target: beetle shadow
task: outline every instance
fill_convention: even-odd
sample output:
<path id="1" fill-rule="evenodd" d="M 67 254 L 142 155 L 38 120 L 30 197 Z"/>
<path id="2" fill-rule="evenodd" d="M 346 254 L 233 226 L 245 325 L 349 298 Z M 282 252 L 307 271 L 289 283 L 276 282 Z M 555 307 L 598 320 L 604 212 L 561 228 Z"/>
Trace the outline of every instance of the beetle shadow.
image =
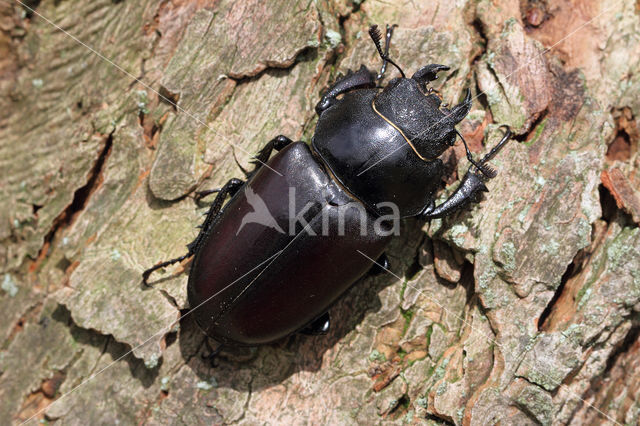
<path id="1" fill-rule="evenodd" d="M 383 307 L 379 293 L 392 284 L 401 286 L 396 275 L 400 277 L 410 274 L 415 265 L 418 249 L 424 238 L 424 234 L 421 230 L 424 223 L 413 219 L 407 219 L 401 224 L 400 235 L 393 238 L 386 252 L 391 264 L 390 270 L 394 273 L 386 271 L 374 276 L 368 275 L 358 280 L 329 310 L 331 318 L 331 327 L 327 335 L 315 336 L 295 334 L 275 343 L 254 348 L 243 347 L 223 348 L 213 365 L 210 360 L 204 358 L 210 351 L 206 343 L 206 338 L 188 314 L 181 322 L 178 340 L 181 353 L 187 364 L 200 380 L 215 384 L 219 387 L 231 388 L 238 391 L 258 390 L 278 385 L 294 374 L 304 371 L 317 372 L 322 368 L 325 355 L 338 347 L 338 343 L 350 335 L 363 321 L 367 315 L 378 311 Z M 365 347 L 361 356 L 367 359 L 371 348 Z M 329 358 L 333 358 L 331 354 L 324 360 L 325 368 Z M 216 343 L 209 340 L 214 348 Z"/>

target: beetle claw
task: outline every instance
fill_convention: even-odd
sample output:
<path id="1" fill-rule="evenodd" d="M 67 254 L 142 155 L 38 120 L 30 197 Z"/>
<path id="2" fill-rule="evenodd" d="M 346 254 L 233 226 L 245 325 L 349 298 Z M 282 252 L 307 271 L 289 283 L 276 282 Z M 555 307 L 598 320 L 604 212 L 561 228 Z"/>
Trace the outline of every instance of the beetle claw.
<path id="1" fill-rule="evenodd" d="M 420 83 L 425 84 L 438 78 L 437 73 L 443 71 L 447 71 L 451 68 L 445 65 L 435 64 L 431 64 L 423 67 L 418 70 L 411 78 L 419 82 Z"/>

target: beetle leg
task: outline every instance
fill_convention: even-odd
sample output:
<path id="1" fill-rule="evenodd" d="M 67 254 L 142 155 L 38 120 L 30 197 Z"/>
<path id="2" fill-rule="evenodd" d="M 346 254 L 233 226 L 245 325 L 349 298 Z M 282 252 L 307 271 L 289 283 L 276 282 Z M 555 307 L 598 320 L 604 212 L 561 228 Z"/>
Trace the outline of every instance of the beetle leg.
<path id="1" fill-rule="evenodd" d="M 325 92 L 315 108 L 317 114 L 320 115 L 327 109 L 332 106 L 336 102 L 339 95 L 355 89 L 368 88 L 372 88 L 376 85 L 373 73 L 367 69 L 363 64 L 360 69 L 355 72 L 349 71 L 346 76 L 343 77 L 338 80 Z"/>
<path id="2" fill-rule="evenodd" d="M 200 232 L 194 241 L 187 245 L 188 251 L 185 255 L 166 261 L 160 263 L 144 271 L 142 275 L 144 285 L 148 285 L 148 278 L 154 271 L 181 261 L 195 254 L 203 240 L 217 219 L 227 195 L 234 195 L 244 183 L 241 179 L 232 178 L 221 189 L 212 191 L 218 193 L 208 212 L 205 220 L 201 226 Z"/>
<path id="3" fill-rule="evenodd" d="M 459 186 L 449 198 L 444 202 L 436 207 L 434 203 L 430 203 L 423 211 L 420 215 L 425 219 L 437 218 L 449 215 L 461 209 L 471 202 L 478 202 L 480 197 L 480 192 L 484 192 L 489 191 L 484 183 L 484 176 L 474 170 L 470 167 Z"/>
<path id="4" fill-rule="evenodd" d="M 255 174 L 269 159 L 273 150 L 279 151 L 294 142 L 291 139 L 283 135 L 278 135 L 269 141 L 258 153 L 251 162 L 254 166 L 253 170 L 247 174 L 247 178 L 249 178 Z"/>
<path id="5" fill-rule="evenodd" d="M 220 192 L 222 188 L 213 188 L 215 189 L 211 189 L 200 191 L 195 192 L 195 201 L 198 202 L 203 198 L 204 198 L 214 193 Z"/>
<path id="6" fill-rule="evenodd" d="M 480 198 L 481 192 L 487 192 L 488 190 L 484 182 L 496 176 L 498 172 L 486 164 L 489 160 L 495 156 L 511 137 L 512 133 L 508 127 L 504 126 L 506 129 L 504 136 L 496 146 L 478 162 L 474 162 L 469 168 L 458 188 L 454 192 L 445 202 L 436 207 L 433 202 L 426 206 L 421 215 L 425 219 L 437 218 L 449 215 L 459 210 L 471 202 L 478 202 Z"/>
<path id="7" fill-rule="evenodd" d="M 383 253 L 377 260 L 375 264 L 371 267 L 370 272 L 371 275 L 376 276 L 381 274 L 385 272 L 390 269 L 390 264 L 388 259 L 385 253 Z"/>
<path id="8" fill-rule="evenodd" d="M 187 245 L 190 253 L 195 253 L 205 236 L 207 235 L 214 224 L 222 208 L 227 195 L 234 196 L 245 182 L 236 178 L 232 178 L 219 190 L 217 195 L 210 207 L 204 222 L 200 226 L 200 232 L 194 241 Z"/>
<path id="9" fill-rule="evenodd" d="M 241 170 L 245 177 L 245 179 L 248 179 L 249 175 L 250 177 L 251 172 L 247 171 L 240 163 L 237 158 L 236 153 L 235 155 L 235 150 L 232 150 L 234 160 L 239 169 Z"/>
<path id="10" fill-rule="evenodd" d="M 323 335 L 327 334 L 330 328 L 330 317 L 328 312 L 326 312 L 314 320 L 308 325 L 299 332 L 307 335 Z"/>
<path id="11" fill-rule="evenodd" d="M 279 151 L 293 142 L 291 139 L 283 135 L 278 135 L 268 142 L 253 158 L 250 162 L 254 165 L 254 169 L 250 171 L 245 170 L 239 163 L 234 153 L 234 158 L 238 167 L 242 170 L 247 180 L 252 176 L 268 161 L 273 150 Z M 195 192 L 195 200 L 197 201 L 213 193 L 220 192 L 221 188 L 213 189 Z"/>
<path id="12" fill-rule="evenodd" d="M 201 355 L 202 359 L 208 361 L 211 367 L 213 368 L 217 367 L 217 362 L 218 356 L 222 349 L 224 345 L 220 344 L 216 349 L 213 349 L 210 344 L 208 338 L 205 338 L 205 346 L 209 353 Z"/>

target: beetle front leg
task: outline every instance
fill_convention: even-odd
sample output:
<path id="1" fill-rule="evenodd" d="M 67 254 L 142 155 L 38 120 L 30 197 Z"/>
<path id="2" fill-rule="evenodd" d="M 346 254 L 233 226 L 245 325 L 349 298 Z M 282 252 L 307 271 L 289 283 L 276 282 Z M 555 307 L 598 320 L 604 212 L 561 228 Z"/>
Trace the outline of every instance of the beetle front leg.
<path id="1" fill-rule="evenodd" d="M 449 198 L 444 202 L 436 207 L 433 202 L 426 206 L 420 216 L 425 219 L 438 218 L 452 214 L 472 202 L 478 202 L 480 198 L 480 193 L 489 191 L 484 183 L 484 176 L 472 170 L 473 166 L 468 170 L 459 186 Z"/>
<path id="2" fill-rule="evenodd" d="M 426 206 L 420 216 L 425 219 L 438 218 L 449 215 L 459 210 L 472 202 L 478 202 L 480 198 L 481 192 L 487 192 L 488 190 L 484 182 L 496 176 L 497 172 L 485 164 L 498 153 L 510 138 L 512 134 L 507 126 L 505 134 L 497 145 L 475 165 L 470 166 L 458 188 L 454 192 L 445 202 L 436 207 L 433 202 Z"/>
<path id="3" fill-rule="evenodd" d="M 361 64 L 361 68 L 355 72 L 349 71 L 346 76 L 343 77 L 337 81 L 325 92 L 315 108 L 317 114 L 321 115 L 324 111 L 330 107 L 336 102 L 339 95 L 355 89 L 368 88 L 372 88 L 376 86 L 374 74 Z"/>
<path id="4" fill-rule="evenodd" d="M 194 255 L 197 251 L 205 236 L 206 236 L 218 217 L 223 205 L 224 201 L 228 195 L 233 196 L 240 188 L 244 183 L 241 179 L 232 178 L 222 188 L 213 191 L 218 193 L 207 214 L 205 221 L 199 226 L 200 232 L 194 241 L 187 245 L 188 251 L 185 255 L 166 261 L 160 263 L 144 271 L 142 275 L 143 283 L 148 286 L 148 277 L 155 271 L 164 267 L 180 262 L 185 259 Z"/>

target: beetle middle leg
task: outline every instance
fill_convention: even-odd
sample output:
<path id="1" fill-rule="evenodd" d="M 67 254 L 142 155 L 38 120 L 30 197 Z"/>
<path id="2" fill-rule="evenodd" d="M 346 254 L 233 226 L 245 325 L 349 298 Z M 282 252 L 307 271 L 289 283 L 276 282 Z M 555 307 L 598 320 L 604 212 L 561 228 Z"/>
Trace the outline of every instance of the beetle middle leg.
<path id="1" fill-rule="evenodd" d="M 487 192 L 488 190 L 484 182 L 496 176 L 497 172 L 485 164 L 498 153 L 510 138 L 512 134 L 509 128 L 505 126 L 506 130 L 504 136 L 496 146 L 478 162 L 474 162 L 469 168 L 462 181 L 458 187 L 450 197 L 441 204 L 437 206 L 433 202 L 426 206 L 421 215 L 425 219 L 437 218 L 449 215 L 459 210 L 471 202 L 478 202 L 480 198 L 481 192 Z"/>
<path id="2" fill-rule="evenodd" d="M 154 271 L 173 264 L 180 262 L 185 259 L 194 255 L 205 237 L 208 233 L 211 227 L 215 224 L 223 205 L 227 195 L 233 196 L 245 182 L 241 180 L 234 178 L 228 181 L 221 189 L 213 191 L 218 193 L 208 212 L 205 220 L 200 227 L 200 232 L 193 242 L 187 245 L 188 251 L 185 255 L 166 261 L 160 263 L 144 271 L 142 275 L 144 284 L 148 286 L 148 278 Z"/>
<path id="3" fill-rule="evenodd" d="M 217 367 L 217 362 L 218 356 L 222 350 L 224 345 L 222 343 L 215 349 L 212 348 L 208 337 L 205 337 L 205 347 L 209 353 L 204 353 L 201 355 L 202 359 L 209 362 L 211 367 L 213 368 Z"/>
<path id="4" fill-rule="evenodd" d="M 247 178 L 251 177 L 254 174 L 262 167 L 262 165 L 268 161 L 270 157 L 273 150 L 279 151 L 294 142 L 291 139 L 283 135 L 278 135 L 268 142 L 258 153 L 251 162 L 254 166 L 254 168 L 247 176 Z"/>

